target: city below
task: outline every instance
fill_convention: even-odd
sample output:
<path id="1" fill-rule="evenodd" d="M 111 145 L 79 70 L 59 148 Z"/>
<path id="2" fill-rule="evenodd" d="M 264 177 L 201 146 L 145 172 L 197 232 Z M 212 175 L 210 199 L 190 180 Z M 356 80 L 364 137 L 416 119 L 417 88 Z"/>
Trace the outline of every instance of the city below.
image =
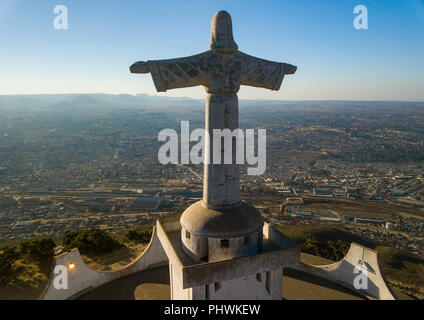
<path id="1" fill-rule="evenodd" d="M 159 148 L 158 133 L 165 128 L 180 130 L 181 121 L 190 121 L 190 130 L 204 127 L 203 102 L 187 98 L 170 99 L 143 95 L 123 95 L 89 94 L 73 95 L 0 96 L 0 107 L 4 116 L 0 118 L 0 246 L 15 245 L 23 240 L 46 236 L 59 241 L 66 232 L 96 227 L 118 235 L 138 226 L 150 228 L 158 218 L 180 215 L 187 207 L 202 198 L 203 180 L 203 165 L 161 165 L 157 157 Z M 419 259 L 424 259 L 424 104 L 409 102 L 320 101 L 300 102 L 241 100 L 240 105 L 240 128 L 267 129 L 267 165 L 265 173 L 259 176 L 247 175 L 245 165 L 241 166 L 241 197 L 258 208 L 266 221 L 277 227 L 289 236 L 296 230 L 337 230 L 362 243 L 399 249 Z"/>

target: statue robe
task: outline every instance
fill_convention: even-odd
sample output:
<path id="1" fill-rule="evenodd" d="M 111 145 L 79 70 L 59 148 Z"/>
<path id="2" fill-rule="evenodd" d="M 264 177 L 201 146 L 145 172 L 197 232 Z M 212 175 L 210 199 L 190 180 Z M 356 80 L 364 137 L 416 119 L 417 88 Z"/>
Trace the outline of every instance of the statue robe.
<path id="1" fill-rule="evenodd" d="M 203 53 L 187 57 L 172 59 L 147 61 L 155 86 L 158 92 L 164 92 L 171 89 L 197 86 L 202 84 L 208 93 L 237 93 L 241 85 L 265 88 L 273 90 L 279 90 L 284 76 L 284 64 L 257 58 L 243 53 L 239 51 L 233 54 L 225 55 L 211 50 Z"/>

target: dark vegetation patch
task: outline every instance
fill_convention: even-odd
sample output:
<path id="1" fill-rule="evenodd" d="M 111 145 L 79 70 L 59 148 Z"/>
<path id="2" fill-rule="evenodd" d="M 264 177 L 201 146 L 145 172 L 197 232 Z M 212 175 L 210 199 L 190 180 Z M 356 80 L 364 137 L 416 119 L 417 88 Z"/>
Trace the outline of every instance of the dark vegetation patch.
<path id="1" fill-rule="evenodd" d="M 83 230 L 75 231 L 66 231 L 63 236 L 62 242 L 65 250 L 70 250 L 77 247 L 81 254 L 89 253 L 94 254 L 102 254 L 107 253 L 120 248 L 122 245 L 109 233 L 103 230 L 96 228 L 91 228 Z"/>

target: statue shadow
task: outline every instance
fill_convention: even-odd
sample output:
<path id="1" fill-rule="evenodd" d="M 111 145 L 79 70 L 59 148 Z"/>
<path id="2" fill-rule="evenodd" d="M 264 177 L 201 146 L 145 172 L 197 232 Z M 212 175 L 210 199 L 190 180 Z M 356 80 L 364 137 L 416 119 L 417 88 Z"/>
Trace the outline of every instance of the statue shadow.
<path id="1" fill-rule="evenodd" d="M 88 292 L 79 297 L 78 300 L 136 300 L 136 293 L 137 289 L 144 285 L 150 285 L 150 287 L 146 287 L 146 291 L 150 291 L 152 286 L 153 288 L 156 283 L 160 285 L 157 290 L 152 290 L 154 296 L 149 297 L 149 292 L 143 292 L 143 299 L 148 300 L 153 300 L 158 298 L 158 296 L 162 297 L 166 297 L 170 295 L 169 290 L 169 286 L 170 282 L 169 277 L 169 270 L 168 266 L 149 269 L 143 271 L 131 274 L 107 283 Z"/>

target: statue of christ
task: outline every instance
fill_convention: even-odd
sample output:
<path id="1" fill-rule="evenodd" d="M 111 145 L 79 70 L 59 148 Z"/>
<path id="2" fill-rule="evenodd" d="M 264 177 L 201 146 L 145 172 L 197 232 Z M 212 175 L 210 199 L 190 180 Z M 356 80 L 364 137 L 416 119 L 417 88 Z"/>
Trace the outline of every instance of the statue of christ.
<path id="1" fill-rule="evenodd" d="M 131 73 L 151 73 L 157 92 L 164 92 L 171 89 L 203 85 L 207 93 L 206 106 L 206 132 L 210 134 L 213 129 L 228 129 L 232 131 L 238 128 L 238 102 L 237 93 L 241 85 L 265 88 L 273 90 L 279 90 L 285 75 L 295 73 L 297 68 L 293 65 L 265 60 L 248 55 L 239 51 L 233 37 L 231 16 L 225 11 L 220 11 L 212 18 L 210 50 L 193 56 L 164 60 L 142 61 L 134 63 L 130 68 Z M 240 201 L 240 189 L 239 168 L 233 154 L 233 164 L 221 164 L 205 163 L 204 178 L 203 205 L 210 208 L 217 208 L 237 205 Z M 206 150 L 213 154 L 213 142 L 207 140 Z"/>

